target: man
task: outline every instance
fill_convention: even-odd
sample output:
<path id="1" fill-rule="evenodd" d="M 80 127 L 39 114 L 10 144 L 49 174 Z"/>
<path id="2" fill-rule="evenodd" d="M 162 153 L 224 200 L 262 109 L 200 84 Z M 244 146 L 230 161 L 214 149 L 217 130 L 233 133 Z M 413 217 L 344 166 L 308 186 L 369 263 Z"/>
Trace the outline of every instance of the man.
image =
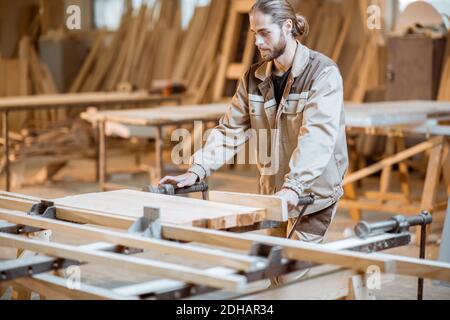
<path id="1" fill-rule="evenodd" d="M 277 156 L 275 170 L 268 168 L 267 163 L 257 163 L 261 174 L 260 181 L 260 191 L 264 194 L 276 194 L 286 199 L 289 205 L 289 210 L 300 210 L 297 206 L 300 197 L 313 193 L 316 199 L 313 205 L 309 206 L 305 216 L 296 228 L 295 237 L 299 240 L 318 243 L 322 241 L 336 210 L 338 200 L 343 194 L 342 183 L 348 164 L 343 105 L 343 85 L 339 70 L 333 61 L 321 54 L 311 50 L 301 44 L 296 38 L 308 32 L 308 25 L 304 17 L 297 17 L 291 5 L 286 0 L 257 0 L 250 13 L 250 27 L 255 36 L 255 43 L 262 57 L 262 61 L 250 67 L 241 80 L 237 90 L 227 111 L 209 137 L 203 149 L 194 154 L 191 165 L 187 173 L 179 176 L 163 178 L 159 183 L 168 183 L 181 187 L 189 186 L 208 176 L 232 158 L 247 139 L 244 133 L 248 129 L 272 132 L 267 134 L 270 141 L 270 151 Z M 239 139 L 229 139 L 230 133 Z"/>

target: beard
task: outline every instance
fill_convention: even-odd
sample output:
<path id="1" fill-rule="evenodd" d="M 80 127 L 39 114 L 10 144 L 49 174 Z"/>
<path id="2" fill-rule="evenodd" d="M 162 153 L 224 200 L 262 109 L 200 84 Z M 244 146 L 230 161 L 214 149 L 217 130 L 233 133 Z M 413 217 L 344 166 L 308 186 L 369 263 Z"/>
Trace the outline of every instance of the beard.
<path id="1" fill-rule="evenodd" d="M 274 46 L 273 50 L 269 50 L 264 52 L 266 53 L 260 52 L 260 53 L 263 60 L 267 62 L 276 59 L 282 55 L 286 49 L 287 43 L 285 36 L 281 32 L 280 37 L 280 38 L 277 44 Z"/>

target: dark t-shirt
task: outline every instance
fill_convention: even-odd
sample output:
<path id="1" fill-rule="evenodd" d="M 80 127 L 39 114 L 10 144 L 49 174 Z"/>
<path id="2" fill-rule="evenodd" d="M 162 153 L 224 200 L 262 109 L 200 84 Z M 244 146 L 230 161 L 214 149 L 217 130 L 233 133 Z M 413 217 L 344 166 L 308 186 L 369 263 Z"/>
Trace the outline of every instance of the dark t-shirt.
<path id="1" fill-rule="evenodd" d="M 278 105 L 279 105 L 284 92 L 288 76 L 291 71 L 291 69 L 290 69 L 281 76 L 276 76 L 273 72 L 272 76 L 272 80 L 274 85 L 274 93 L 277 104 Z"/>

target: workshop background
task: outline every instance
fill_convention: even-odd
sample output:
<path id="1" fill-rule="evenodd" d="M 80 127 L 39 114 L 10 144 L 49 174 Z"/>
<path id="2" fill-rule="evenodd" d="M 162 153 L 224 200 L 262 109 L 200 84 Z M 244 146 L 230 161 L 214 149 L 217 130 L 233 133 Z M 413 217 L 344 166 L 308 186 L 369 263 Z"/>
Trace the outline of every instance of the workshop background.
<path id="1" fill-rule="evenodd" d="M 182 127 L 196 134 L 193 122 L 196 116 L 210 128 L 214 126 L 235 91 L 237 82 L 250 65 L 259 60 L 246 16 L 253 0 L 0 0 L 0 94 L 1 138 L 0 189 L 16 193 L 50 199 L 115 189 L 137 189 L 153 184 L 163 175 L 185 172 L 187 164 L 176 165 L 171 161 L 172 149 L 178 142 L 170 140 L 173 130 Z M 297 12 L 306 17 L 310 24 L 310 34 L 300 39 L 305 45 L 332 58 L 339 66 L 344 82 L 350 167 L 344 182 L 345 194 L 327 237 L 327 242 L 351 237 L 353 227 L 360 219 L 371 222 L 385 220 L 395 215 L 416 215 L 425 210 L 432 213 L 433 221 L 429 229 L 426 259 L 450 262 L 450 227 L 444 228 L 446 214 L 449 221 L 450 173 L 450 1 L 372 0 L 290 0 Z M 257 172 L 255 165 L 235 165 L 229 164 L 208 179 L 209 189 L 247 193 L 258 193 Z M 416 299 L 417 278 L 401 276 L 383 278 L 383 286 L 376 293 L 376 299 Z M 113 113 L 138 108 L 169 108 L 162 124 L 153 118 L 139 119 L 140 115 Z M 450 287 L 425 279 L 425 299 L 450 299 Z M 412 232 L 412 244 L 389 250 L 397 255 L 419 257 L 418 233 Z M 12 250 L 0 247 L 0 259 L 11 257 Z M 5 290 L 2 299 L 17 298 L 11 290 Z M 195 151 L 192 145 L 184 145 L 184 150 Z"/>

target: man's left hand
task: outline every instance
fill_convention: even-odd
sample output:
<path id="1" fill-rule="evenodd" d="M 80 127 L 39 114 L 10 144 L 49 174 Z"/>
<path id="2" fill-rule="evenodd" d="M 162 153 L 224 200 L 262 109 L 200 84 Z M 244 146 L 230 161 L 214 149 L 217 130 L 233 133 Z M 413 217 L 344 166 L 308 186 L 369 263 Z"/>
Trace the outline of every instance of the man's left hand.
<path id="1" fill-rule="evenodd" d="M 296 207 L 297 207 L 299 201 L 299 197 L 297 193 L 296 192 L 292 190 L 287 188 L 284 188 L 280 190 L 276 195 L 281 197 L 287 200 L 288 208 L 289 213 L 291 211 Z"/>

